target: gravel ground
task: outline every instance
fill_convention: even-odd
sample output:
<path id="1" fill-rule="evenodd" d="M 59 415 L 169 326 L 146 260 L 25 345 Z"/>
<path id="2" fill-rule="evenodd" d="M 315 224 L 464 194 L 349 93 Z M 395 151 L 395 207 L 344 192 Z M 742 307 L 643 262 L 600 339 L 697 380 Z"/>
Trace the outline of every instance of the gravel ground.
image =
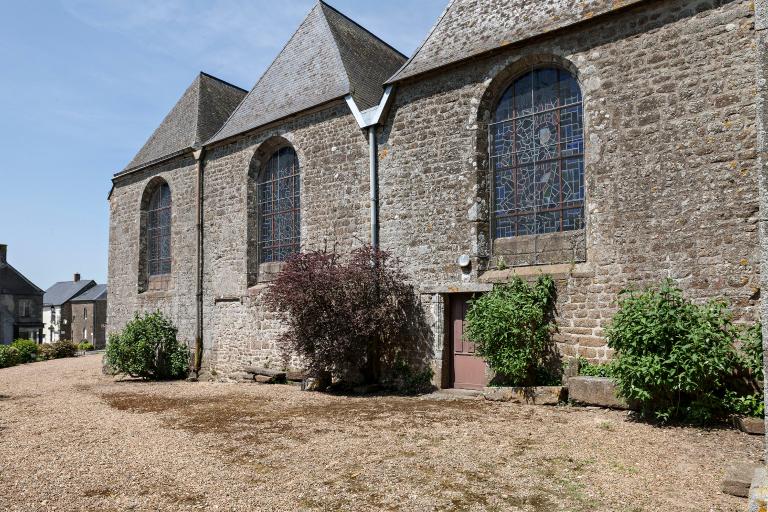
<path id="1" fill-rule="evenodd" d="M 302 392 L 290 386 L 211 383 L 150 383 L 117 380 L 100 375 L 100 355 L 0 369 L 0 510 L 26 511 L 45 510 L 151 510 L 386 510 L 623 511 L 744 511 L 747 502 L 718 492 L 727 465 L 735 461 L 759 461 L 763 439 L 731 430 L 657 427 L 630 421 L 625 413 L 595 409 L 525 406 L 470 400 L 389 397 L 357 398 Z"/>

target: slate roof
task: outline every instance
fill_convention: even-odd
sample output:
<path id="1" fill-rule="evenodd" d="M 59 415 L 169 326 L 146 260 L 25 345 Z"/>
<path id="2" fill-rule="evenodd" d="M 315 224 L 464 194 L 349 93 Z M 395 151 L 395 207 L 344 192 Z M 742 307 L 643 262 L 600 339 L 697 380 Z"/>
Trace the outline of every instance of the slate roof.
<path id="1" fill-rule="evenodd" d="M 72 281 L 57 282 L 45 291 L 42 303 L 46 306 L 58 306 L 67 302 L 84 291 L 91 288 L 97 284 L 92 280 L 81 280 L 76 282 Z"/>
<path id="2" fill-rule="evenodd" d="M 71 299 L 71 302 L 76 303 L 86 302 L 103 301 L 107 299 L 107 284 L 98 284 L 91 288 L 76 296 L 75 298 Z"/>
<path id="3" fill-rule="evenodd" d="M 220 128 L 248 92 L 208 74 L 201 72 L 195 79 L 134 158 L 120 174 L 146 166 L 199 147 Z"/>
<path id="4" fill-rule="evenodd" d="M 7 262 L 0 261 L 0 294 L 23 295 L 38 295 L 44 292 L 40 288 L 30 281 L 20 272 Z"/>
<path id="5" fill-rule="evenodd" d="M 393 83 L 470 58 L 501 47 L 512 44 L 641 2 L 646 0 L 451 0 L 423 43 L 405 65 L 386 82 Z"/>
<path id="6" fill-rule="evenodd" d="M 383 93 L 383 82 L 405 62 L 406 57 L 374 35 L 324 2 L 318 1 L 282 50 L 219 132 L 205 144 L 214 143 L 308 109 L 351 94 L 361 110 L 377 105 Z"/>

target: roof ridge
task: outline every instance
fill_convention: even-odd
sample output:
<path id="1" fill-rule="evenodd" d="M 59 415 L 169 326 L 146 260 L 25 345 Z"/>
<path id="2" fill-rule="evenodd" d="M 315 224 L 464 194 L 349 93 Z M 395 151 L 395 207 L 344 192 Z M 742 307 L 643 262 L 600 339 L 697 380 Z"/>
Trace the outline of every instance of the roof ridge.
<path id="1" fill-rule="evenodd" d="M 199 73 L 199 75 L 207 77 L 217 81 L 225 85 L 235 88 L 239 90 L 247 93 L 247 90 L 232 83 L 222 79 L 216 76 L 201 70 Z"/>
<path id="2" fill-rule="evenodd" d="M 449 2 L 435 22 L 426 36 L 410 57 L 406 61 L 385 83 L 388 84 L 393 82 L 393 79 L 397 77 L 401 72 L 404 69 L 409 65 L 422 49 L 433 34 L 442 20 L 456 1 L 457 0 L 450 0 Z"/>
<path id="3" fill-rule="evenodd" d="M 264 71 L 251 89 L 248 94 L 254 90 L 268 74 L 279 58 L 297 35 L 302 26 L 306 23 L 312 11 L 316 9 L 323 0 L 319 0 L 318 4 L 311 9 L 294 32 L 275 57 L 270 64 Z M 211 141 L 216 141 L 217 138 L 222 131 L 240 110 L 245 102 L 245 97 L 238 106 L 233 111 L 223 124 L 206 142 Z"/>
<path id="4" fill-rule="evenodd" d="M 342 55 L 342 51 L 340 47 L 340 42 L 326 14 L 323 9 L 323 7 L 331 7 L 322 0 L 318 0 L 317 6 L 320 7 L 321 17 L 334 43 L 333 45 L 334 53 L 340 63 L 342 68 L 345 71 L 344 76 L 346 83 L 346 87 L 351 94 L 354 86 L 353 85 L 350 76 L 350 70 L 347 63 Z"/>
<path id="5" fill-rule="evenodd" d="M 318 0 L 318 3 L 328 8 L 336 13 L 357 27 L 364 31 L 369 35 L 378 41 L 404 58 L 408 59 L 408 56 L 400 51 L 396 48 L 374 33 L 339 10 L 334 7 L 323 0 Z"/>

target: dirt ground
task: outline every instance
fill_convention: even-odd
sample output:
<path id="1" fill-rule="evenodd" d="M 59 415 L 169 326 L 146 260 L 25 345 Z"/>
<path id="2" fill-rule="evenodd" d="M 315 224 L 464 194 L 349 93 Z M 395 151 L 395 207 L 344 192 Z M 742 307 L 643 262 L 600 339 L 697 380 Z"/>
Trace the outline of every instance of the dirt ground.
<path id="1" fill-rule="evenodd" d="M 305 392 L 289 386 L 212 383 L 150 383 L 118 380 L 101 375 L 99 355 L 27 365 L 0 370 L 0 510 L 22 511 L 288 510 L 595 511 L 745 511 L 747 501 L 721 494 L 719 488 L 727 466 L 734 461 L 760 461 L 763 439 L 727 429 L 661 428 L 629 420 L 626 413 L 596 409 L 524 406 L 472 400 L 388 397 L 344 397 Z"/>

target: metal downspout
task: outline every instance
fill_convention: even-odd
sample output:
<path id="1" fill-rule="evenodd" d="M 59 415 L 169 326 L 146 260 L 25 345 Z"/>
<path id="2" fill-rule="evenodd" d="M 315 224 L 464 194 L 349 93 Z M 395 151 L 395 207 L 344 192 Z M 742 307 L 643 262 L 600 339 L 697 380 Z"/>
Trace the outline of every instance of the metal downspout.
<path id="1" fill-rule="evenodd" d="M 196 306 L 195 335 L 195 350 L 194 354 L 193 371 L 196 378 L 199 374 L 202 366 L 203 352 L 204 348 L 203 341 L 203 229 L 203 164 L 204 148 L 194 152 L 196 163 L 197 176 L 196 185 L 196 228 L 197 232 L 196 249 Z"/>
<path id="2" fill-rule="evenodd" d="M 378 173 L 377 140 L 377 125 L 374 124 L 368 127 L 369 143 L 370 169 L 370 202 L 371 244 L 374 249 L 379 249 L 379 226 Z"/>

